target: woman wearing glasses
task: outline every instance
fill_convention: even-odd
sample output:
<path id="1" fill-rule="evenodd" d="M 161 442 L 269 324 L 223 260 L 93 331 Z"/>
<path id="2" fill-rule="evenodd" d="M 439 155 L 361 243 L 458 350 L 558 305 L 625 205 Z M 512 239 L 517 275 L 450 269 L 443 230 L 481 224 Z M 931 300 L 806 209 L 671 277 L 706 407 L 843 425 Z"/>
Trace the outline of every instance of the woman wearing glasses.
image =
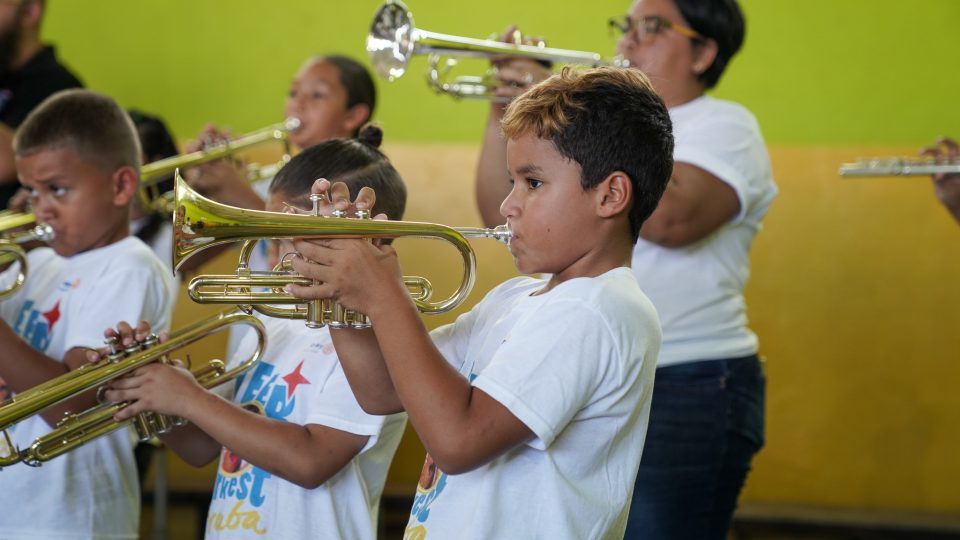
<path id="1" fill-rule="evenodd" d="M 675 138 L 674 174 L 655 213 L 643 225 L 631 264 L 639 282 L 660 313 L 663 335 L 646 441 L 631 507 L 626 539 L 724 539 L 752 458 L 763 444 L 764 380 L 758 356 L 758 338 L 746 327 L 746 308 L 742 292 L 749 273 L 748 249 L 776 192 L 762 135 L 752 114 L 740 105 L 706 96 L 741 46 L 744 35 L 744 18 L 735 0 L 635 0 L 626 16 L 610 20 L 611 26 L 623 32 L 616 48 L 632 65 L 648 75 L 670 109 Z M 487 227 L 501 222 L 497 207 L 510 186 L 505 175 L 504 145 L 497 132 L 501 106 L 493 104 L 477 174 L 477 199 Z M 513 96 L 549 73 L 530 60 L 515 58 L 498 61 L 503 96 Z"/>

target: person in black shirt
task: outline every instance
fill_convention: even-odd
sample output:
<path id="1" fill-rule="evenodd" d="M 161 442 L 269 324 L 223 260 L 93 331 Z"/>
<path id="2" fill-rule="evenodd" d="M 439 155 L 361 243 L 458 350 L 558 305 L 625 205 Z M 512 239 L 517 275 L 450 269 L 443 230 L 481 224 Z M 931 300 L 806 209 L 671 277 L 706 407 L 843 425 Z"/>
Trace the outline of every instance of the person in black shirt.
<path id="1" fill-rule="evenodd" d="M 53 47 L 42 43 L 39 38 L 39 30 L 45 7 L 45 0 L 21 0 L 17 1 L 0 1 L 0 208 L 6 207 L 9 199 L 19 187 L 16 177 L 12 148 L 13 132 L 33 109 L 49 96 L 63 89 L 82 87 L 82 82 L 58 61 Z"/>

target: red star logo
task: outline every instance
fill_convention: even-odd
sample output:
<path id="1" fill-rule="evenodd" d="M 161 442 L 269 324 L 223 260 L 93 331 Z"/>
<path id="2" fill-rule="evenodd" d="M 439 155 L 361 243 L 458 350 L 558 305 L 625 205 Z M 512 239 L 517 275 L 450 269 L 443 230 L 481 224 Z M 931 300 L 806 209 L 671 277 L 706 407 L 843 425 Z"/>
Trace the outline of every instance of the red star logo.
<path id="1" fill-rule="evenodd" d="M 59 300 L 50 311 L 45 312 L 40 314 L 47 320 L 49 330 L 52 331 L 54 326 L 60 317 L 59 304 Z"/>
<path id="2" fill-rule="evenodd" d="M 293 371 L 282 377 L 282 378 L 287 384 L 287 400 L 292 396 L 296 389 L 301 384 L 310 384 L 310 381 L 305 378 L 301 373 L 303 362 L 302 360 Z"/>

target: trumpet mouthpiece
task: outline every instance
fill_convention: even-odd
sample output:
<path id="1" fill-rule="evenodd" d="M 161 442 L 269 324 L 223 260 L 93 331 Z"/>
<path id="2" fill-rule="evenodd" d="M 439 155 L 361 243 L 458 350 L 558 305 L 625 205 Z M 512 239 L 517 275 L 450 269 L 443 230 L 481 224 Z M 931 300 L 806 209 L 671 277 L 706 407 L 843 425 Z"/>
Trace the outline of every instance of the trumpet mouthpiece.
<path id="1" fill-rule="evenodd" d="M 500 225 L 492 229 L 480 228 L 455 228 L 466 238 L 487 238 L 496 240 L 504 244 L 509 245 L 512 238 L 512 232 L 507 225 Z"/>

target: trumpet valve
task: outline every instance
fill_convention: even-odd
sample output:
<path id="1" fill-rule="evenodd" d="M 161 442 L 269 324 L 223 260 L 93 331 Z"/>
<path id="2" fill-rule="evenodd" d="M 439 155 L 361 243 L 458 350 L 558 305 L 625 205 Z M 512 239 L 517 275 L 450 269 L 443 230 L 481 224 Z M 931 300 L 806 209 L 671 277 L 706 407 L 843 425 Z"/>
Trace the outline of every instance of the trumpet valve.
<path id="1" fill-rule="evenodd" d="M 341 329 L 349 327 L 348 314 L 348 310 L 338 303 L 333 303 L 332 314 L 329 323 L 328 323 L 331 329 Z"/>
<path id="2" fill-rule="evenodd" d="M 330 319 L 329 315 L 328 300 L 311 300 L 306 303 L 306 310 L 305 325 L 309 328 L 315 329 L 324 327 Z"/>
<path id="3" fill-rule="evenodd" d="M 348 311 L 351 316 L 350 328 L 355 329 L 366 329 L 371 327 L 371 323 L 369 317 L 362 313 L 350 310 Z"/>
<path id="4" fill-rule="evenodd" d="M 309 199 L 312 204 L 311 214 L 315 216 L 321 216 L 320 208 L 319 204 L 327 198 L 324 194 L 310 193 Z"/>
<path id="5" fill-rule="evenodd" d="M 103 340 L 108 349 L 106 356 L 106 360 L 111 363 L 115 363 L 125 356 L 123 351 L 118 348 L 119 342 L 119 337 L 113 336 Z"/>

